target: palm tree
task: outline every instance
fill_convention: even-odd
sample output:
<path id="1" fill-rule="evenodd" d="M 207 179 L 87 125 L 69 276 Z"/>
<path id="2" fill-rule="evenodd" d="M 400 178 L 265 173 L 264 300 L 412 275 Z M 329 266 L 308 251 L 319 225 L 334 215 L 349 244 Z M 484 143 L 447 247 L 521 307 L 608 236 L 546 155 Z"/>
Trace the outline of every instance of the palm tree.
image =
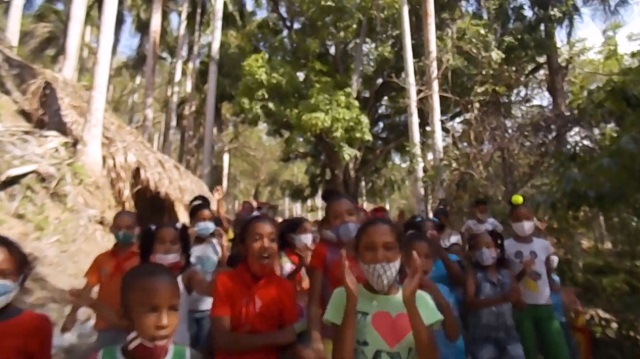
<path id="1" fill-rule="evenodd" d="M 93 84 L 91 96 L 89 112 L 84 127 L 81 144 L 78 155 L 80 161 L 88 172 L 93 175 L 100 175 L 103 166 L 102 145 L 103 123 L 110 77 L 112 54 L 119 5 L 117 1 L 103 1 L 102 6 L 98 47 L 96 62 L 94 69 Z"/>
<path id="2" fill-rule="evenodd" d="M 224 0 L 215 0 L 214 7 L 212 24 L 213 30 L 211 46 L 211 57 L 209 65 L 206 104 L 205 111 L 205 128 L 201 175 L 202 180 L 206 183 L 210 183 L 213 147 L 213 141 L 215 126 L 216 100 L 217 90 L 218 66 L 222 33 L 222 28 L 224 5 Z"/>
<path id="3" fill-rule="evenodd" d="M 12 48 L 17 49 L 18 45 L 19 45 L 23 11 L 25 3 L 25 0 L 11 0 L 9 9 L 8 14 L 6 27 L 5 31 L 5 35 L 9 43 Z"/>
<path id="4" fill-rule="evenodd" d="M 177 111 L 178 101 L 180 94 L 180 85 L 182 78 L 184 59 L 184 53 L 187 37 L 187 19 L 189 12 L 189 0 L 183 0 L 180 6 L 180 15 L 177 38 L 178 38 L 174 60 L 173 81 L 169 89 L 169 98 L 167 108 L 167 115 L 165 118 L 165 123 L 163 143 L 163 153 L 170 156 L 172 151 L 172 142 L 177 121 Z"/>
<path id="5" fill-rule="evenodd" d="M 151 141 L 151 129 L 153 125 L 154 115 L 154 100 L 155 80 L 160 38 L 162 26 L 163 4 L 163 0 L 153 0 L 153 4 L 152 9 L 150 23 L 148 30 L 148 39 L 146 52 L 145 75 L 145 86 L 143 118 L 143 123 L 141 133 L 147 140 Z"/>
<path id="6" fill-rule="evenodd" d="M 413 198 L 415 198 L 415 202 L 416 209 L 424 215 L 426 211 L 424 203 L 425 194 L 423 185 L 424 165 L 421 149 L 420 140 L 420 132 L 417 105 L 417 93 L 411 35 L 409 9 L 408 0 L 400 0 L 401 24 L 405 74 L 408 105 L 409 136 L 414 165 L 413 173 L 414 177 L 413 182 Z"/>
<path id="7" fill-rule="evenodd" d="M 73 0 L 70 8 L 66 35 L 64 60 L 61 73 L 64 78 L 76 81 L 77 77 L 77 67 L 83 40 L 85 22 L 87 13 L 88 4 L 88 0 Z"/>

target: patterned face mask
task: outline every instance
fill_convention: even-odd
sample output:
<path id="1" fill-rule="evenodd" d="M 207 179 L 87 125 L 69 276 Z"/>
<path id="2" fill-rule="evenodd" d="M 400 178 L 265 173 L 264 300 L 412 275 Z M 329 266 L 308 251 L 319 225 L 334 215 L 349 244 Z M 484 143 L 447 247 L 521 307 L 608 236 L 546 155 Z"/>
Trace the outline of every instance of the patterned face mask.
<path id="1" fill-rule="evenodd" d="M 387 262 L 372 264 L 365 264 L 361 262 L 359 264 L 365 277 L 371 286 L 377 291 L 381 293 L 386 293 L 389 289 L 396 281 L 401 262 L 399 257 L 396 261 L 388 263 Z"/>

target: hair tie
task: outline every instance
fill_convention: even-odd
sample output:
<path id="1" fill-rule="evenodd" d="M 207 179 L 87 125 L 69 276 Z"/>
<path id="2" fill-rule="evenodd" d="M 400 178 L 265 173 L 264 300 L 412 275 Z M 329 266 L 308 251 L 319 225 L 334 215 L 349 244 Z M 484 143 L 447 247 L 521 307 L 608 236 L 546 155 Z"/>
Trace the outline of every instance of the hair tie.
<path id="1" fill-rule="evenodd" d="M 524 204 L 524 198 L 522 195 L 518 194 L 514 194 L 511 198 L 510 202 L 512 205 L 519 206 L 523 204 Z"/>
<path id="2" fill-rule="evenodd" d="M 179 230 L 183 227 L 183 223 L 182 222 L 178 222 L 177 224 L 176 222 L 175 228 Z"/>
<path id="3" fill-rule="evenodd" d="M 156 225 L 152 224 L 153 225 L 149 225 L 149 228 L 153 231 L 157 230 L 156 229 Z"/>

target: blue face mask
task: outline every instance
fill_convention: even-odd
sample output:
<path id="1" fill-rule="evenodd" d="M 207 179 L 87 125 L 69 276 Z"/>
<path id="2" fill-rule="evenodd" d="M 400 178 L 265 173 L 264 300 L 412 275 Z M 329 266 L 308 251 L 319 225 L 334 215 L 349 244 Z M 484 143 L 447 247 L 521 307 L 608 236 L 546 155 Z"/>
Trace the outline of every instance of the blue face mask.
<path id="1" fill-rule="evenodd" d="M 13 301 L 19 290 L 19 284 L 22 279 L 18 279 L 18 281 L 4 280 L 0 280 L 0 309 L 3 308 Z"/>
<path id="2" fill-rule="evenodd" d="M 338 240 L 344 243 L 346 242 L 350 242 L 354 240 L 360 226 L 358 223 L 351 222 L 347 222 L 333 229 L 333 233 Z"/>
<path id="3" fill-rule="evenodd" d="M 216 228 L 214 222 L 210 221 L 206 221 L 202 222 L 199 222 L 194 225 L 194 229 L 196 233 L 196 236 L 200 238 L 209 238 L 212 234 Z"/>

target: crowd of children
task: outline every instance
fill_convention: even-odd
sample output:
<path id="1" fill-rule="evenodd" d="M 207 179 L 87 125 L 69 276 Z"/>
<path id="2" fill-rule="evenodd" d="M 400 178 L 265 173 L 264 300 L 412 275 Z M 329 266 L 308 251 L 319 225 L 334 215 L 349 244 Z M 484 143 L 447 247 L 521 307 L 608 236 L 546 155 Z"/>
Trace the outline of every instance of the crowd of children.
<path id="1" fill-rule="evenodd" d="M 414 216 L 405 221 L 393 221 L 383 207 L 367 213 L 345 194 L 328 191 L 322 196 L 326 204 L 324 218 L 316 224 L 300 216 L 279 221 L 244 204 L 231 227 L 229 219 L 216 216 L 207 197 L 199 196 L 190 201 L 190 224 L 162 223 L 140 229 L 134 212 L 121 211 L 114 217 L 111 229 L 115 241 L 112 248 L 98 256 L 87 271 L 85 287 L 70 291 L 74 304 L 61 328 L 66 332 L 75 325 L 78 308 L 87 307 L 95 311 L 97 338 L 91 350 L 78 359 L 182 359 L 187 358 L 256 359 L 303 358 L 326 359 L 439 359 L 538 359 L 578 359 L 564 311 L 580 310 L 580 304 L 571 290 L 561 288 L 555 269 L 559 261 L 548 241 L 535 233 L 540 227 L 519 194 L 510 199 L 510 238 L 503 237 L 504 227 L 489 215 L 486 200 L 475 201 L 471 217 L 459 232 L 452 228 L 446 207 L 436 208 L 433 218 Z M 0 236 L 0 359 L 50 359 L 53 325 L 46 316 L 19 308 L 11 303 L 33 269 L 28 257 L 16 242 Z"/>

